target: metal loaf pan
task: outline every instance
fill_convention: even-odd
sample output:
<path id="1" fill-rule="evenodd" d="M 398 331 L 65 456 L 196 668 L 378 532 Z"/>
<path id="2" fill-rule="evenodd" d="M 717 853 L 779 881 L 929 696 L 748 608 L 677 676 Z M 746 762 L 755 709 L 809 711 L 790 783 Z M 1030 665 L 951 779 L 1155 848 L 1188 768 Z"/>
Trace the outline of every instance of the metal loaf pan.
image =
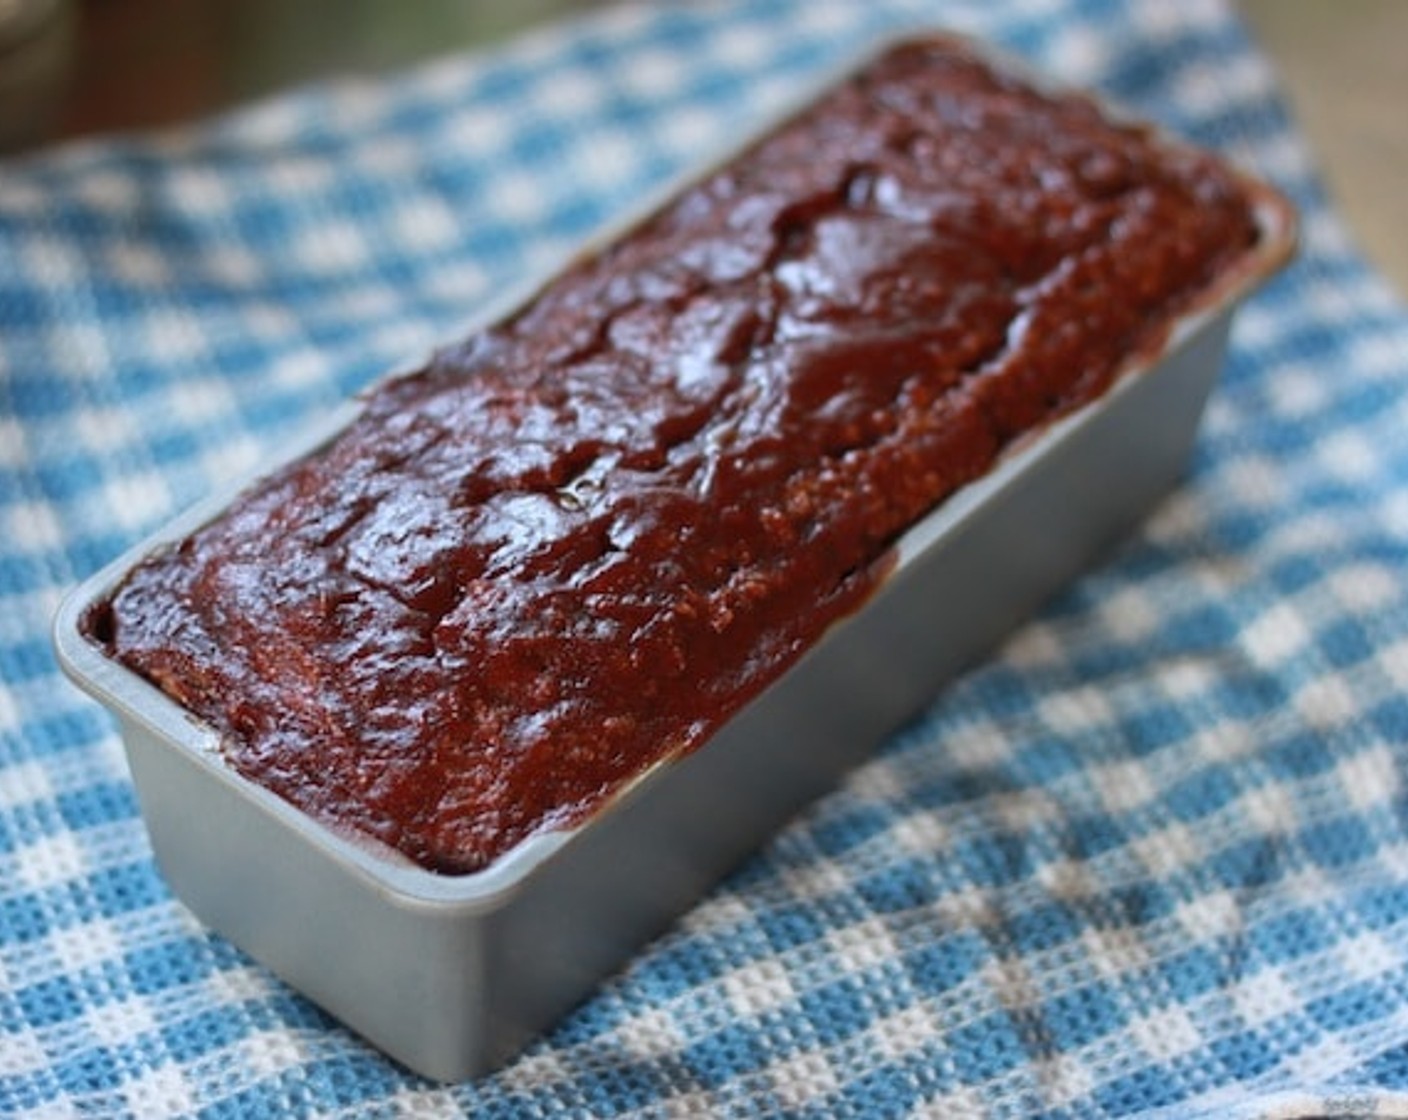
<path id="1" fill-rule="evenodd" d="M 158 864 L 175 892 L 201 919 L 361 1034 L 418 1073 L 447 1081 L 479 1074 L 502 1062 L 588 992 L 597 981 L 688 907 L 778 827 L 873 750 L 877 743 L 1130 527 L 1178 478 L 1223 357 L 1234 306 L 1292 255 L 1294 236 L 1291 208 L 1267 187 L 1249 182 L 1265 227 L 1260 245 L 1172 329 L 1157 353 L 1135 355 L 1108 394 L 1028 439 L 987 476 L 956 494 L 899 540 L 893 572 L 861 610 L 833 627 L 802 659 L 695 752 L 654 766 L 580 827 L 530 838 L 483 872 L 457 877 L 437 875 L 352 836 L 334 833 L 224 765 L 215 735 L 143 679 L 111 660 L 81 635 L 79 619 L 146 555 L 212 519 L 251 478 L 190 511 L 82 584 L 66 600 L 55 621 L 55 645 L 66 673 L 116 714 Z M 350 404 L 280 462 L 319 447 L 356 412 Z"/>

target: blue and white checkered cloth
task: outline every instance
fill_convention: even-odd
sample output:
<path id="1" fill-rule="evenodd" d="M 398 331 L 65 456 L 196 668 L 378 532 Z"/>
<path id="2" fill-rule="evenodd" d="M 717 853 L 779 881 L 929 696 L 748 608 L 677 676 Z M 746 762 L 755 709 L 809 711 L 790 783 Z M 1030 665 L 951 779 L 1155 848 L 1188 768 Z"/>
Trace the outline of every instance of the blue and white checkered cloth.
<path id="1" fill-rule="evenodd" d="M 0 1113 L 9 1116 L 963 1116 L 1408 1116 L 1408 314 L 1360 261 L 1330 210 L 1264 61 L 1217 1 L 732 2 L 617 9 L 389 81 L 329 86 L 282 98 L 187 132 L 70 147 L 0 165 Z M 598 223 L 743 129 L 884 28 L 915 23 L 968 29 L 1255 168 L 1285 188 L 1304 210 L 1303 258 L 1245 310 L 1187 482 L 1104 567 L 1083 579 L 894 740 L 511 1065 L 483 1082 L 447 1087 L 419 1081 L 372 1050 L 186 914 L 156 874 L 113 724 L 60 678 L 47 641 L 49 619 L 64 589 L 378 373 L 454 332 L 486 298 L 546 266 Z"/>

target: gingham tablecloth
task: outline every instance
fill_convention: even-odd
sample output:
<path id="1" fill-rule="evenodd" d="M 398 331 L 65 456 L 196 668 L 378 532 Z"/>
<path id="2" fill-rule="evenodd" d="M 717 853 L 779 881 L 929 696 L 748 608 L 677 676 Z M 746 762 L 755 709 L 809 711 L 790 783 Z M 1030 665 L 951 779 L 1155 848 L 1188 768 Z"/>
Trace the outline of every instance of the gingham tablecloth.
<path id="1" fill-rule="evenodd" d="M 180 134 L 71 147 L 0 165 L 0 1114 L 26 1116 L 564 1115 L 1013 1116 L 1408 1116 L 1408 315 L 1346 243 L 1262 58 L 1220 3 L 1030 0 L 1008 3 L 744 1 L 616 10 L 383 82 L 315 88 Z M 64 589 L 392 364 L 451 334 L 486 298 L 546 266 L 592 227 L 745 127 L 885 27 L 915 23 L 968 29 L 1254 167 L 1282 185 L 1304 210 L 1302 259 L 1245 310 L 1187 482 L 1114 557 L 1063 595 L 834 793 L 807 813 L 506 1070 L 453 1088 L 420 1081 L 380 1056 L 195 920 L 172 898 L 155 869 L 112 723 L 59 676 L 48 644 L 48 621 Z"/>

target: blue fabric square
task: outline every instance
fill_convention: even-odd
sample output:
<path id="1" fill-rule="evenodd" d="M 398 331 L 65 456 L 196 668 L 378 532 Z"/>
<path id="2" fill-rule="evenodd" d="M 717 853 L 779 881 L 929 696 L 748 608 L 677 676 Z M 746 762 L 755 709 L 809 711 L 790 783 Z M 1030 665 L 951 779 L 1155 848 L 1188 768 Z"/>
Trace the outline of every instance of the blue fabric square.
<path id="1" fill-rule="evenodd" d="M 1084 1046 L 1121 1028 L 1127 1022 L 1115 995 L 1103 984 L 1094 984 L 1048 998 L 1041 1005 L 1041 1017 L 1050 1036 L 1063 1050 Z"/>
<path id="2" fill-rule="evenodd" d="M 85 1004 L 82 991 L 69 977 L 60 975 L 16 990 L 15 994 L 17 1005 L 26 1023 L 38 1028 L 50 1027 L 81 1015 Z"/>
<path id="3" fill-rule="evenodd" d="M 1151 1064 L 1138 1068 L 1127 1075 L 1114 1079 L 1097 1089 L 1094 1103 L 1109 1116 L 1128 1116 L 1148 1112 L 1173 1105 L 1180 1099 L 1177 1087 L 1180 1081 L 1173 1071 Z"/>
<path id="4" fill-rule="evenodd" d="M 965 1082 L 975 1084 L 994 1079 L 1018 1066 L 1030 1056 L 1010 1016 L 1004 1012 L 996 1013 L 948 1031 L 946 1040 L 956 1072 Z"/>
<path id="5" fill-rule="evenodd" d="M 980 938 L 970 933 L 951 933 L 945 936 L 936 930 L 933 939 L 920 945 L 905 956 L 905 962 L 911 981 L 919 991 L 930 997 L 939 995 L 970 979 L 976 978 L 978 970 L 987 955 L 987 949 Z"/>

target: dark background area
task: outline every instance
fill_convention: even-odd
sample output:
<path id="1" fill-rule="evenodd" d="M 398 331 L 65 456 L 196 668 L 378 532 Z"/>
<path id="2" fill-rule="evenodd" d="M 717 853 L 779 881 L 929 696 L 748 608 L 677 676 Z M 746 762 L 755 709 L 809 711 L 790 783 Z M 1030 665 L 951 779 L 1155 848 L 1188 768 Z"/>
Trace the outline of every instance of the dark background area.
<path id="1" fill-rule="evenodd" d="M 0 0 L 0 142 L 13 151 L 87 135 L 154 128 L 186 122 L 321 76 L 386 72 L 440 55 L 488 44 L 531 26 L 607 5 L 611 0 Z"/>
<path id="2" fill-rule="evenodd" d="M 153 128 L 187 122 L 299 83 L 340 74 L 375 74 L 504 39 L 528 27 L 608 5 L 621 0 L 0 0 L 0 151 L 23 151 L 77 137 Z M 1297 116 L 1319 157 L 1329 185 L 1366 253 L 1405 294 L 1408 289 L 1408 98 L 1408 0 L 1237 0 L 1237 6 L 1276 64 Z M 936 21 L 944 6 L 935 0 Z M 662 3 L 689 0 L 633 0 Z"/>

